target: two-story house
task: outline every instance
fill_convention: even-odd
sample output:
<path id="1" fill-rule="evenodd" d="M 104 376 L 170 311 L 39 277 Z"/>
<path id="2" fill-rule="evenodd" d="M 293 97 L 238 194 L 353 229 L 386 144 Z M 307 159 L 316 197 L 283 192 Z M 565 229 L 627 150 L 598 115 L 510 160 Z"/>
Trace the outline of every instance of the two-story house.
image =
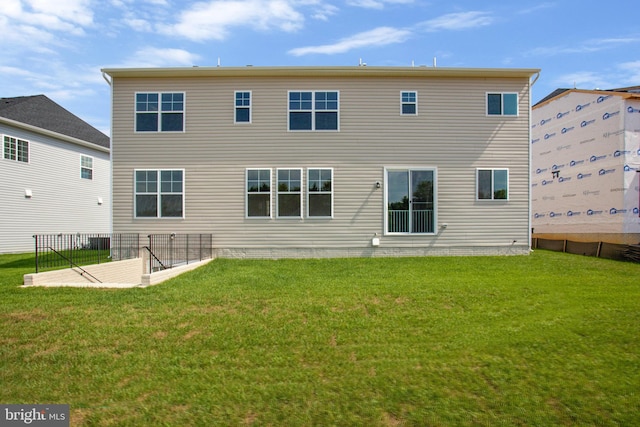
<path id="1" fill-rule="evenodd" d="M 527 254 L 530 246 L 530 109 L 531 79 L 538 69 L 482 69 L 360 66 L 354 67 L 209 67 L 102 70 L 112 86 L 113 231 L 117 233 L 212 233 L 215 255 L 223 257 L 306 257 Z"/>
<path id="2" fill-rule="evenodd" d="M 34 250 L 34 235 L 53 233 L 109 233 L 111 226 L 111 195 L 110 144 L 109 137 L 45 96 L 37 95 L 21 97 L 0 98 L 0 138 L 2 142 L 2 153 L 0 159 L 0 253 L 27 252 Z"/>
<path id="3" fill-rule="evenodd" d="M 532 225 L 535 237 L 556 240 L 569 240 L 581 242 L 602 242 L 620 244 L 637 244 L 640 240 L 640 111 L 640 86 L 608 90 L 558 89 L 532 107 L 532 216 Z"/>

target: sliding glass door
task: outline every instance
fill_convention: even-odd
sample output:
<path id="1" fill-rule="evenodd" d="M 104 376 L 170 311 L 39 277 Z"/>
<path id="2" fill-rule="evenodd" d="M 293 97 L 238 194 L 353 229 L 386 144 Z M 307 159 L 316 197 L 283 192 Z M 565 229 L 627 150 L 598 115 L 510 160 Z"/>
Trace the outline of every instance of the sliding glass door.
<path id="1" fill-rule="evenodd" d="M 434 202 L 435 174 L 434 169 L 387 169 L 386 173 L 387 229 L 387 233 L 433 233 L 435 226 Z"/>

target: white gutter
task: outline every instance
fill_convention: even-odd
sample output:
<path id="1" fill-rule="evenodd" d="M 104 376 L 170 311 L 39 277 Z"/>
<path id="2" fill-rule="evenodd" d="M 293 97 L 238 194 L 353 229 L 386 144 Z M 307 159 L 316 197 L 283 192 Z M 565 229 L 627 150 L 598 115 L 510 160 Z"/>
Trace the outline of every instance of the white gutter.
<path id="1" fill-rule="evenodd" d="M 107 76 L 109 75 L 103 71 L 102 70 L 102 75 L 104 80 L 110 85 L 108 86 L 112 86 L 112 82 Z"/>

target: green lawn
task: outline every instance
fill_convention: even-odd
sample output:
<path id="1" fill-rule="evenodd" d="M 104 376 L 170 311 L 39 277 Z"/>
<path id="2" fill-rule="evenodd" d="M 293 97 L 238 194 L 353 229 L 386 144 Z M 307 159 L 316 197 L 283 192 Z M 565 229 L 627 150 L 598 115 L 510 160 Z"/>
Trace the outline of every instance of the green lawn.
<path id="1" fill-rule="evenodd" d="M 23 255 L 0 256 L 0 403 L 64 403 L 70 405 L 72 425 L 146 425 L 191 426 L 228 425 L 321 426 L 631 426 L 640 424 L 640 265 L 538 250 L 527 257 L 454 257 L 306 260 L 216 260 L 203 267 L 155 287 L 122 290 L 19 288 L 24 273 L 32 272 L 33 258 Z"/>

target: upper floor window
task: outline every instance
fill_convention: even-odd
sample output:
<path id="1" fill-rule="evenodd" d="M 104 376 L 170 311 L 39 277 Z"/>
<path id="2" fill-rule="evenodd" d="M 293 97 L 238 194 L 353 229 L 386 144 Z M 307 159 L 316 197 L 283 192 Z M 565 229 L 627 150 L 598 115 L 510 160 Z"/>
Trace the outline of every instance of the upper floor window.
<path id="1" fill-rule="evenodd" d="M 80 164 L 81 172 L 81 178 L 86 179 L 92 180 L 93 176 L 93 158 L 89 156 L 87 156 L 81 155 L 81 160 Z"/>
<path id="2" fill-rule="evenodd" d="M 478 200 L 508 200 L 508 169 L 477 169 L 477 196 Z"/>
<path id="3" fill-rule="evenodd" d="M 29 142 L 27 141 L 5 135 L 3 139 L 4 139 L 4 159 L 27 163 L 29 162 Z"/>
<path id="4" fill-rule="evenodd" d="M 135 106 L 136 116 L 135 130 L 138 132 L 182 132 L 184 129 L 184 102 L 185 94 L 179 92 L 175 93 L 137 93 Z"/>
<path id="5" fill-rule="evenodd" d="M 417 92 L 413 91 L 401 91 L 401 115 L 417 115 Z"/>
<path id="6" fill-rule="evenodd" d="M 184 170 L 135 170 L 135 218 L 184 218 Z"/>
<path id="7" fill-rule="evenodd" d="M 338 130 L 339 126 L 339 93 L 336 91 L 290 91 L 288 108 L 289 112 L 289 130 Z"/>
<path id="8" fill-rule="evenodd" d="M 235 123 L 251 123 L 251 92 L 247 91 L 235 91 Z"/>
<path id="9" fill-rule="evenodd" d="M 499 115 L 518 116 L 518 97 L 517 93 L 487 93 L 487 115 Z"/>

